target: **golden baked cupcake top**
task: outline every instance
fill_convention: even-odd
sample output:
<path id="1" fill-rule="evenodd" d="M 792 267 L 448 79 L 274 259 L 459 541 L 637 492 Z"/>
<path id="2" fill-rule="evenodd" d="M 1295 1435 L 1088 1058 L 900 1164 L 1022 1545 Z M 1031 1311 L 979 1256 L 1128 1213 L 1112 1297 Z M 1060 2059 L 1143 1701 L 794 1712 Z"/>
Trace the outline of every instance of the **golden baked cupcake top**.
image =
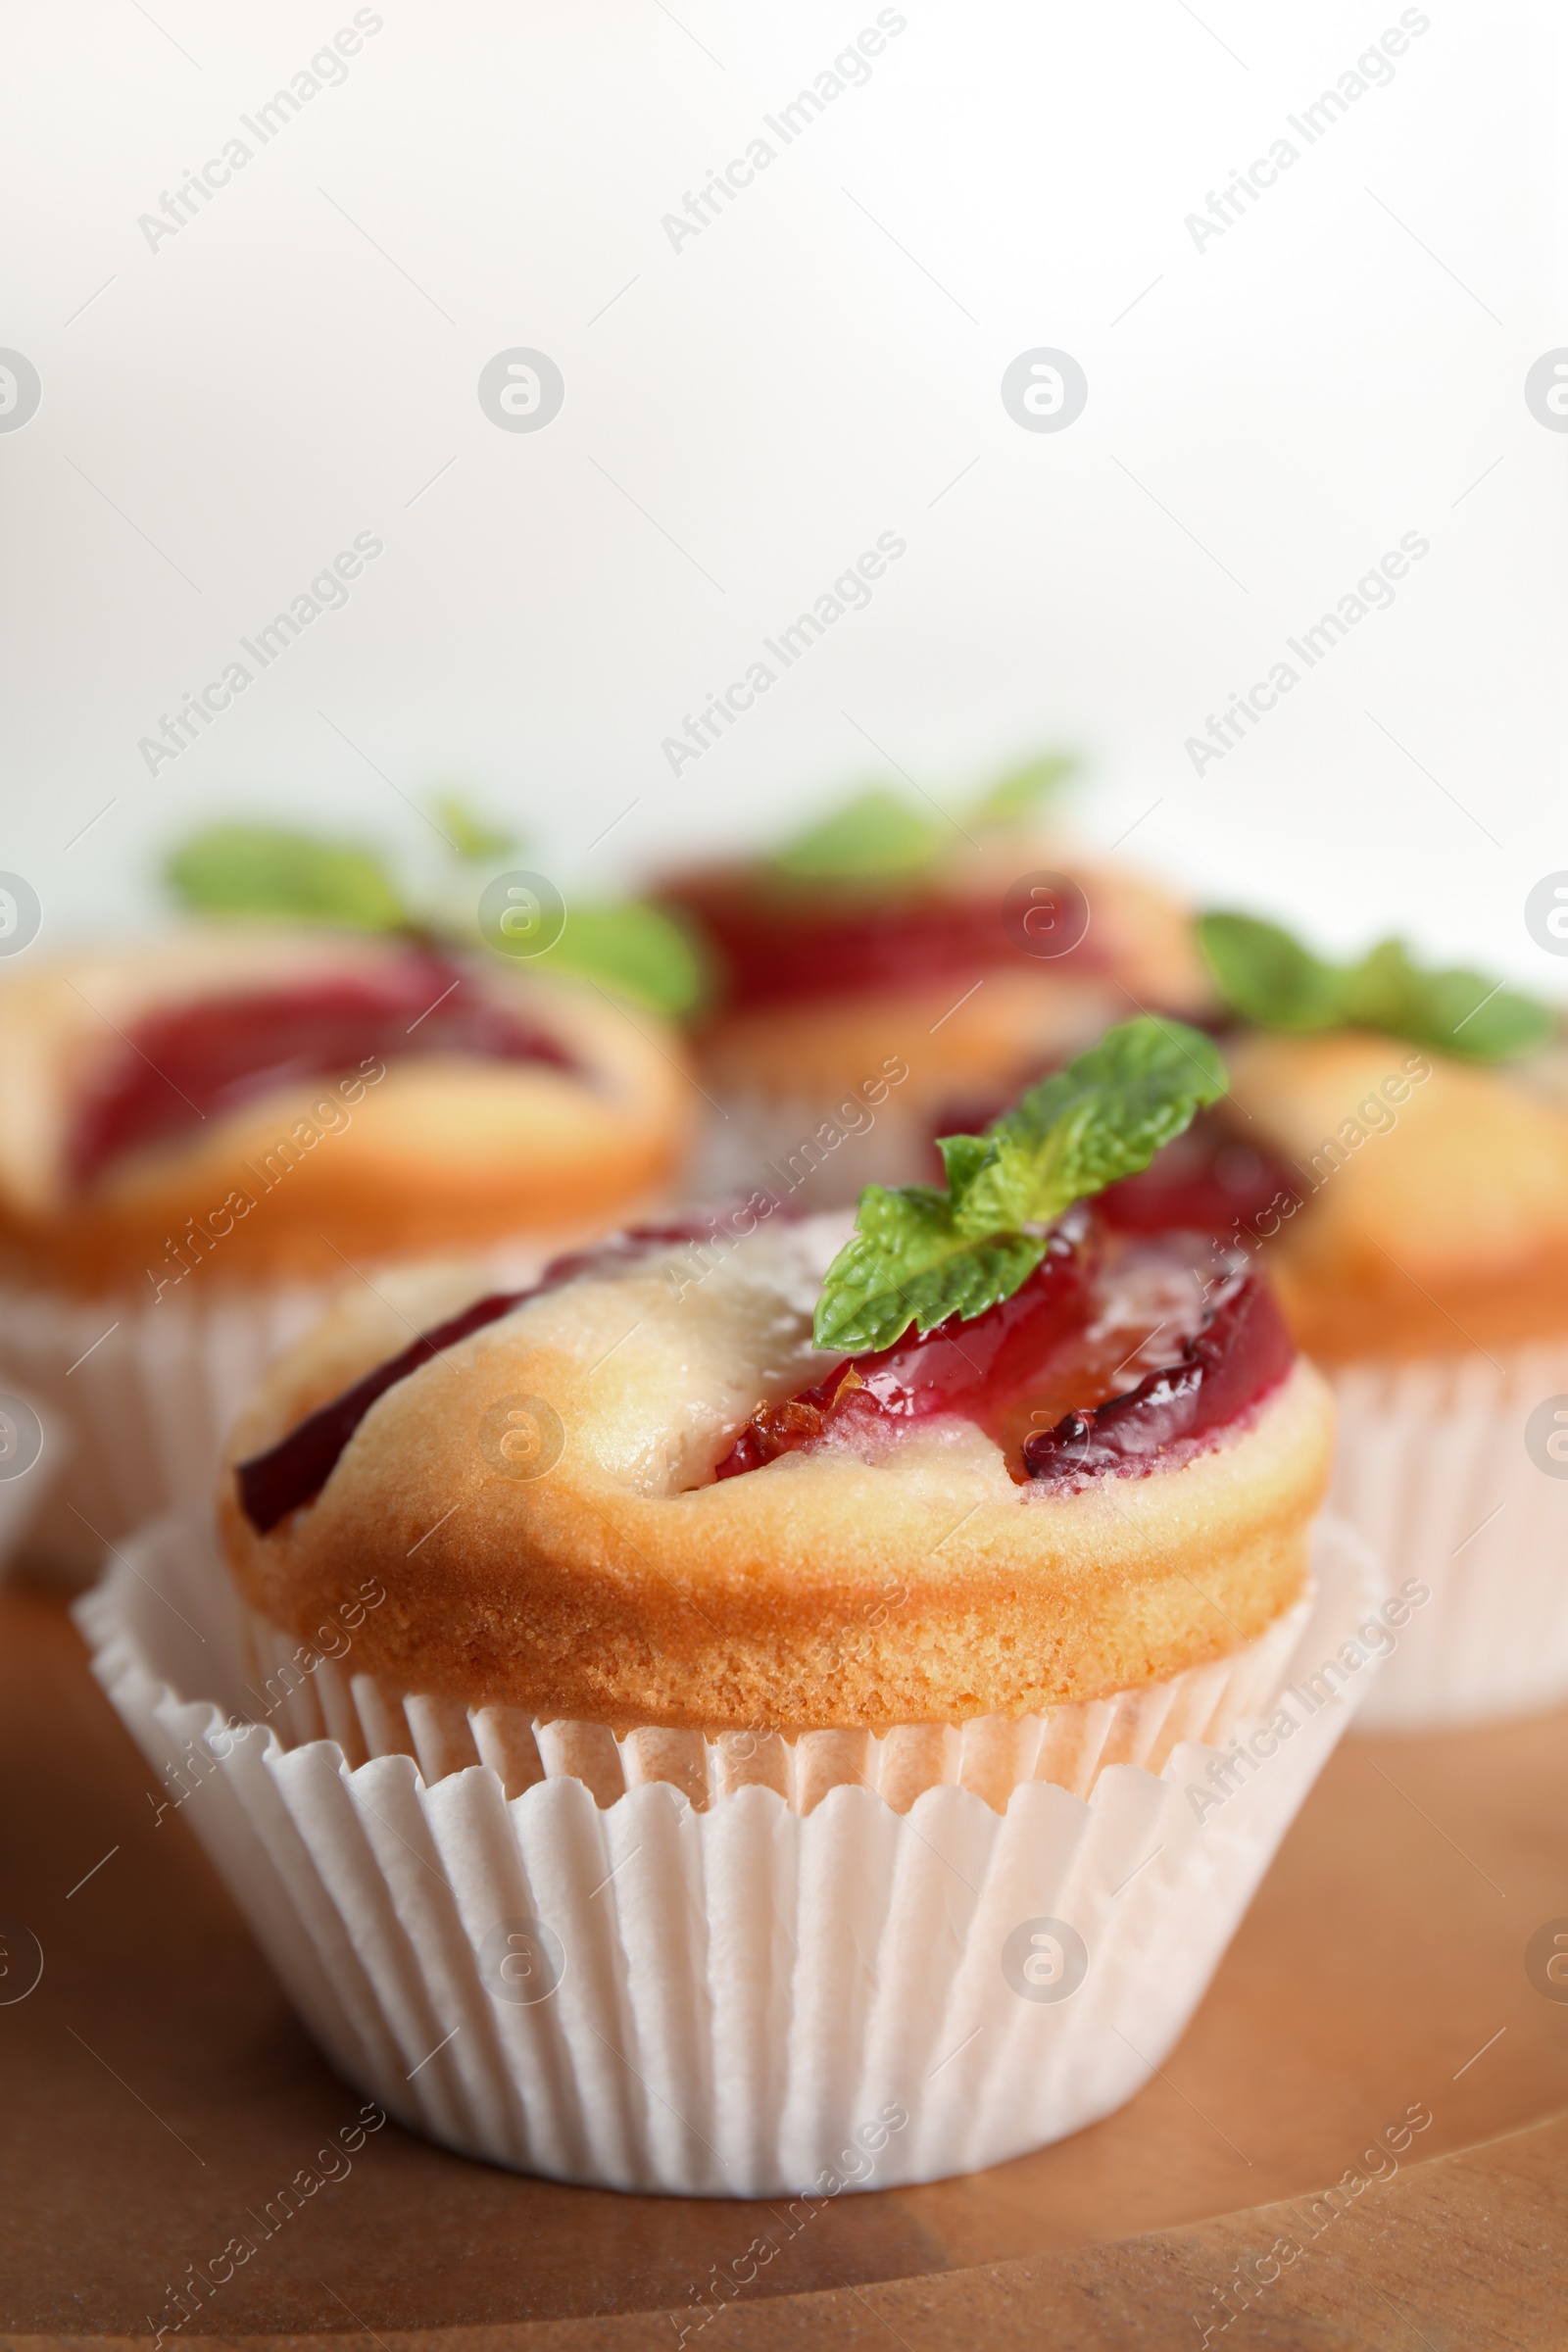
<path id="1" fill-rule="evenodd" d="M 1397 942 L 1385 942 L 1353 965 L 1330 965 L 1276 926 L 1230 914 L 1206 917 L 1200 932 L 1222 994 L 1249 1025 L 1226 1034 L 1232 1094 L 1211 1117 L 1212 1160 L 1228 1150 L 1242 1164 L 1232 1219 L 1215 1228 L 1265 1252 L 1299 1343 L 1324 1360 L 1443 1354 L 1568 1335 L 1568 1101 L 1556 1017 L 1550 1009 L 1473 971 L 1424 971 Z M 1169 1164 L 1127 1188 L 1135 1202 L 1180 1174 L 1180 1146 Z"/>
<path id="2" fill-rule="evenodd" d="M 449 791 L 435 798 L 428 838 L 451 851 L 447 867 L 406 882 L 376 846 L 266 825 L 226 821 L 198 831 L 171 855 L 164 879 L 195 922 L 162 938 L 12 968 L 0 982 L 0 1070 L 11 1114 L 0 1134 L 0 1258 L 13 1272 L 85 1291 L 147 1286 L 156 1301 L 186 1285 L 339 1274 L 351 1262 L 603 1232 L 662 1189 L 683 1154 L 696 1097 L 666 1014 L 687 1008 L 701 986 L 696 952 L 669 919 L 640 903 L 566 903 L 546 876 L 504 866 L 517 841 Z"/>
<path id="3" fill-rule="evenodd" d="M 1297 1355 L 1264 1285 L 1204 1248 L 1109 1234 L 1083 1201 L 1151 1155 L 1224 1081 L 1209 1041 L 1177 1025 L 1139 1020 L 1038 1090 L 986 1137 L 949 1139 L 949 1188 L 868 1189 L 854 1234 L 843 1216 L 791 1222 L 760 1193 L 738 1213 L 632 1235 L 554 1268 L 530 1294 L 475 1301 L 431 1279 L 422 1297 L 355 1298 L 270 1373 L 235 1434 L 220 1501 L 226 1547 L 245 1597 L 275 1625 L 300 1630 L 371 1571 L 388 1594 L 361 1635 L 360 1666 L 400 1690 L 608 1723 L 789 1730 L 1014 1716 L 1156 1681 L 1232 1650 L 1263 1630 L 1302 1588 L 1307 1525 L 1326 1479 L 1333 1414 L 1321 1381 Z"/>
<path id="4" fill-rule="evenodd" d="M 668 1178 L 684 1142 L 692 1096 L 669 1033 L 593 987 L 405 938 L 235 923 L 192 928 L 158 941 L 18 967 L 0 980 L 0 1247 L 14 1268 L 83 1289 L 149 1282 L 155 1298 L 195 1274 L 221 1279 L 341 1271 L 342 1262 L 466 1247 L 507 1234 L 601 1229 Z"/>

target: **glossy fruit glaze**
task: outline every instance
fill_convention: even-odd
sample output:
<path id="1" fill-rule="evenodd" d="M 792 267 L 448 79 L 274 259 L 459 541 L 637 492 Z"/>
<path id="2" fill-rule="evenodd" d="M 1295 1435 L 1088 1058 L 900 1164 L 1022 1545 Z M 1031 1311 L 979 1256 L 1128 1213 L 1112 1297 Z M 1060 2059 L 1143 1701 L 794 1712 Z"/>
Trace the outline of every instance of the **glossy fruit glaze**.
<path id="1" fill-rule="evenodd" d="M 1303 1195 L 1302 1178 L 1289 1162 L 1244 1139 L 1224 1116 L 1202 1109 L 1186 1132 L 1165 1146 L 1147 1169 L 1112 1185 L 1100 1197 L 1096 1207 L 1107 1226 L 1128 1234 L 1154 1234 L 1179 1229 L 1227 1239 L 1250 1227 L 1255 1219 Z"/>
<path id="2" fill-rule="evenodd" d="M 1135 1476 L 1189 1456 L 1250 1411 L 1288 1376 L 1297 1352 L 1272 1291 L 1258 1275 L 1238 1273 L 1222 1285 L 1174 1363 L 1150 1372 L 1132 1389 L 1090 1408 L 1069 1410 L 1053 1428 L 1028 1436 L 1021 1449 L 1028 1480 L 1066 1491 L 1103 1475 Z"/>
<path id="3" fill-rule="evenodd" d="M 1084 1216 L 1057 1228 L 1048 1259 L 1011 1298 L 966 1322 L 955 1319 L 877 1353 L 844 1360 L 819 1382 L 781 1404 L 760 1407 L 716 1470 L 721 1481 L 759 1468 L 784 1453 L 826 1446 L 870 1452 L 909 1423 L 945 1414 L 975 1423 L 995 1439 L 1015 1481 L 1068 1487 L 1104 1474 L 1137 1475 L 1199 1448 L 1258 1404 L 1288 1372 L 1296 1352 L 1267 1286 L 1216 1254 L 1200 1236 L 1127 1237 Z"/>
<path id="4" fill-rule="evenodd" d="M 288 986 L 206 996 L 149 1011 L 124 1035 L 76 1102 L 67 1148 L 69 1179 L 79 1188 L 129 1151 L 176 1139 L 270 1091 L 304 1081 L 355 1074 L 368 1064 L 439 1054 L 574 1069 L 574 1059 L 549 1032 L 487 996 L 464 969 L 435 952 L 414 947 L 362 974 L 336 974 Z"/>
<path id="5" fill-rule="evenodd" d="M 1008 964 L 1078 974 L 1102 969 L 1102 957 L 1092 926 L 1077 946 L 1042 965 L 1008 932 L 1002 894 L 951 895 L 909 885 L 878 894 L 843 889 L 770 886 L 745 874 L 724 874 L 670 887 L 662 895 L 673 909 L 696 923 L 716 950 L 723 969 L 725 1008 L 739 1010 L 877 990 L 917 989 Z"/>

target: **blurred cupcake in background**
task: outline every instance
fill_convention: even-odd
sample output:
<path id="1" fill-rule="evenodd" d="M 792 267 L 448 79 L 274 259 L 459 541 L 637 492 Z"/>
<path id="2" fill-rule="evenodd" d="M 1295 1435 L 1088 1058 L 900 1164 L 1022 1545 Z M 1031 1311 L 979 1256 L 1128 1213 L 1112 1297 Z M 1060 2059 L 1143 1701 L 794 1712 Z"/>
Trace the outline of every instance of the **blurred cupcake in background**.
<path id="1" fill-rule="evenodd" d="M 1112 1218 L 1168 1220 L 1174 1195 L 1187 1193 L 1190 1219 L 1246 1248 L 1262 1250 L 1298 1342 L 1332 1377 L 1342 1412 L 1333 1502 L 1378 1548 L 1396 1585 L 1413 1581 L 1424 1593 L 1374 1685 L 1362 1722 L 1370 1728 L 1426 1728 L 1546 1707 L 1568 1698 L 1568 1095 L 1558 1014 L 1477 972 L 1422 969 L 1398 941 L 1384 942 L 1351 965 L 1328 963 L 1277 926 L 1236 913 L 1210 913 L 1199 927 L 1203 955 L 1232 1019 L 1224 1036 L 1232 1092 L 1145 1172 L 1106 1197 Z"/>
<path id="2" fill-rule="evenodd" d="M 647 907 L 567 909 L 542 876 L 500 873 L 481 894 L 479 876 L 509 846 L 449 801 L 437 817 L 460 855 L 443 914 L 422 920 L 374 854 L 266 828 L 222 825 L 191 841 L 172 860 L 170 879 L 187 908 L 205 918 L 155 938 L 27 965 L 0 982 L 0 1083 L 9 1111 L 0 1139 L 0 1382 L 62 1431 L 60 1484 L 30 1541 L 42 1562 L 77 1571 L 156 1510 L 208 1493 L 226 1423 L 271 1354 L 318 1316 L 326 1293 L 409 1257 L 495 1255 L 524 1274 L 564 1244 L 597 1235 L 661 1195 L 682 1159 L 695 1093 L 664 1010 L 682 1007 L 697 985 L 694 956 L 672 924 Z"/>
<path id="3" fill-rule="evenodd" d="M 1043 819 L 1074 762 L 1052 754 L 1018 768 L 954 813 L 873 787 L 770 855 L 690 870 L 661 884 L 658 901 L 695 926 L 712 953 L 713 994 L 694 1036 L 705 1088 L 715 1104 L 703 1168 L 704 1188 L 716 1196 L 764 1181 L 806 1191 L 814 1205 L 853 1200 L 863 1182 L 911 1180 L 924 1174 L 933 1119 L 979 1125 L 1044 1070 L 1058 1066 L 1114 1021 L 1143 1009 L 1200 1015 L 1212 995 L 1183 909 L 1169 895 L 1118 866 L 1084 858 Z"/>

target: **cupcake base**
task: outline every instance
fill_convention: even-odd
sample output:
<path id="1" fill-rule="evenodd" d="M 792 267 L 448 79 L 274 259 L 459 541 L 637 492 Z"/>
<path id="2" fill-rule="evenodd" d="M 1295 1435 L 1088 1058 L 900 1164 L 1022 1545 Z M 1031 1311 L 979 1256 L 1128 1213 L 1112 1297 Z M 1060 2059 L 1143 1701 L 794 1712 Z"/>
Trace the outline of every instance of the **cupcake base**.
<path id="1" fill-rule="evenodd" d="M 864 1784 L 831 1786 L 805 1811 L 769 1786 L 744 1786 L 699 1807 L 657 1778 L 603 1802 L 571 1772 L 537 1779 L 511 1799 L 497 1769 L 383 1751 L 353 1767 L 336 1740 L 253 1722 L 240 1611 L 215 1571 L 204 1523 L 167 1521 L 144 1533 L 77 1612 L 99 1679 L 243 1908 L 295 2004 L 334 2065 L 408 2126 L 466 2153 L 566 2181 L 673 2194 L 830 2198 L 848 2187 L 918 2182 L 998 2163 L 1097 2121 L 1137 2091 L 1182 2033 L 1276 1847 L 1343 1728 L 1380 1642 L 1355 1640 L 1383 1591 L 1364 1545 L 1329 1520 L 1314 1536 L 1315 1592 L 1295 1642 L 1221 1747 L 1179 1737 L 1157 1772 L 1100 1754 L 1087 1798 L 1049 1779 L 1018 1778 L 1000 1810 L 974 1788 L 944 1779 L 903 1810 Z"/>
<path id="2" fill-rule="evenodd" d="M 771 1788 L 793 1813 L 808 1814 L 837 1787 L 868 1788 L 900 1814 L 937 1786 L 961 1786 L 1003 1813 L 1018 1784 L 1044 1780 L 1086 1798 L 1109 1765 L 1129 1762 L 1156 1775 L 1181 1740 L 1220 1744 L 1241 1719 L 1272 1698 L 1311 1608 L 1304 1597 L 1241 1651 L 1163 1682 L 1102 1700 L 1062 1705 L 1041 1715 L 903 1726 L 881 1735 L 841 1728 L 787 1738 L 770 1732 L 702 1733 L 642 1726 L 617 1734 L 599 1722 L 537 1719 L 513 1706 L 466 1709 L 452 1699 L 402 1694 L 368 1675 L 354 1675 L 330 1653 L 347 1643 L 347 1628 L 322 1627 L 319 1648 L 303 1644 L 240 1603 L 252 1696 L 288 1747 L 326 1738 L 337 1742 L 349 1767 L 399 1752 L 413 1758 L 427 1786 L 481 1763 L 495 1770 L 509 1800 L 546 1779 L 575 1778 L 607 1808 L 634 1788 L 657 1782 L 677 1789 L 700 1811 L 750 1786 Z"/>
<path id="3" fill-rule="evenodd" d="M 1527 1423 L 1543 1402 L 1568 1395 L 1568 1345 L 1512 1349 L 1496 1362 L 1481 1352 L 1428 1363 L 1353 1366 L 1334 1375 L 1340 1433 L 1330 1504 L 1373 1546 L 1394 1585 L 1425 1590 L 1369 1694 L 1359 1727 L 1366 1731 L 1420 1733 L 1550 1709 L 1568 1701 L 1568 1475 L 1552 1475 L 1526 1446 Z"/>

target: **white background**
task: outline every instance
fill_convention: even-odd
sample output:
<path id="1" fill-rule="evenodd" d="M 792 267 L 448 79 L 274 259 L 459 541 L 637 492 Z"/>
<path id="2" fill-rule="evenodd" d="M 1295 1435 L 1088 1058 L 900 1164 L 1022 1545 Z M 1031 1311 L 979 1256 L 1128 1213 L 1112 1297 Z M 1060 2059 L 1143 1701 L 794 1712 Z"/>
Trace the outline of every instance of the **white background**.
<path id="1" fill-rule="evenodd" d="M 1567 440 L 1534 420 L 1521 390 L 1531 362 L 1565 342 L 1561 74 L 1546 5 L 1436 3 L 1390 82 L 1365 94 L 1228 232 L 1198 249 L 1183 222 L 1400 17 L 1397 6 L 1009 0 L 909 0 L 883 56 L 711 225 L 674 250 L 661 221 L 877 17 L 870 0 L 806 0 L 786 11 L 714 0 L 388 0 L 361 52 L 191 222 L 151 250 L 137 221 L 353 18 L 332 0 L 224 9 L 192 0 L 80 0 L 5 14 L 0 181 L 12 264 L 0 338 L 37 366 L 43 405 L 0 445 L 3 567 L 0 866 L 27 875 L 44 901 L 43 945 L 149 919 L 164 846 L 217 809 L 294 816 L 385 840 L 414 871 L 441 847 L 414 806 L 449 777 L 526 823 L 532 858 L 571 890 L 618 885 L 683 847 L 760 842 L 866 775 L 907 776 L 950 808 L 998 764 L 1048 741 L 1083 748 L 1079 826 L 1213 898 L 1282 910 L 1326 944 L 1351 945 L 1388 926 L 1555 989 L 1568 977 L 1524 932 L 1525 891 L 1568 859 L 1562 778 Z M 136 744 L 363 530 L 384 539 L 385 556 L 179 760 L 150 776 Z M 673 777 L 661 742 L 886 530 L 908 554 L 714 749 Z M 1431 555 L 1241 747 L 1198 777 L 1183 744 L 1409 530 Z M 1005 364 L 1033 345 L 1065 347 L 1088 371 L 1089 407 L 1066 432 L 1023 432 L 999 398 Z M 475 398 L 484 362 L 512 345 L 542 347 L 564 371 L 565 407 L 540 433 L 500 432 Z"/>

